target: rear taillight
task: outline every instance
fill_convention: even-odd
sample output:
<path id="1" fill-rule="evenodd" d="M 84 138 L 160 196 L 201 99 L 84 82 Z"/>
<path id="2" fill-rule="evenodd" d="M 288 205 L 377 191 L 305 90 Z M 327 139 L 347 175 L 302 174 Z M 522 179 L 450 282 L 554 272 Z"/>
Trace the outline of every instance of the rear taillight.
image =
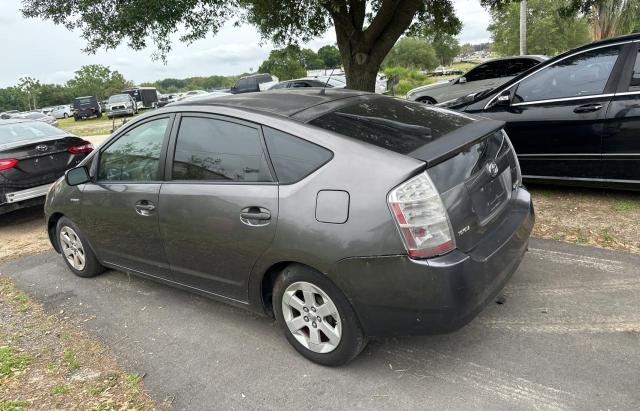
<path id="1" fill-rule="evenodd" d="M 18 160 L 14 159 L 0 159 L 0 171 L 9 169 L 14 167 L 18 164 Z"/>
<path id="2" fill-rule="evenodd" d="M 82 144 L 71 147 L 68 150 L 68 152 L 74 155 L 86 154 L 92 152 L 94 148 L 92 144 L 88 142 L 83 142 Z"/>
<path id="3" fill-rule="evenodd" d="M 513 183 L 513 187 L 514 189 L 518 187 L 522 186 L 522 177 L 521 170 L 518 158 L 514 148 L 505 130 L 502 129 L 503 136 L 511 151 L 515 164 L 515 180 Z"/>
<path id="4" fill-rule="evenodd" d="M 424 172 L 403 183 L 391 191 L 388 197 L 388 202 L 410 257 L 415 258 L 425 258 L 443 254 L 456 248 L 447 213 L 437 190 L 428 175 Z"/>

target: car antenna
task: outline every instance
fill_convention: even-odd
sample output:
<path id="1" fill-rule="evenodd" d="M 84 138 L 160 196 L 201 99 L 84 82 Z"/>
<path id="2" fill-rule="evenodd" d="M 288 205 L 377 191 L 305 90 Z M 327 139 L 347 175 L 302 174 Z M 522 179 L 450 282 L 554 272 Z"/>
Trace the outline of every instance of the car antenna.
<path id="1" fill-rule="evenodd" d="M 323 87 L 320 92 L 321 95 L 323 95 L 325 94 L 325 90 L 331 77 L 332 76 L 335 69 L 336 68 L 332 68 L 332 70 Z"/>

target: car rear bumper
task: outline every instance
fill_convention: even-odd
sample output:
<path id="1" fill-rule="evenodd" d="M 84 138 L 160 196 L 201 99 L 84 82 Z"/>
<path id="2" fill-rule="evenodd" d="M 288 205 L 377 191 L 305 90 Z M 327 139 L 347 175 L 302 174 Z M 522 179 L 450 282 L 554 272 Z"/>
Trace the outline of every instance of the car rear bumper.
<path id="1" fill-rule="evenodd" d="M 43 185 L 6 193 L 2 202 L 2 204 L 7 203 L 16 203 L 35 198 L 40 197 L 46 196 L 49 189 L 51 187 L 51 183 Z"/>
<path id="2" fill-rule="evenodd" d="M 126 115 L 131 115 L 134 113 L 134 109 L 132 108 L 128 108 L 130 109 L 124 109 L 112 110 L 108 112 L 108 116 L 111 117 L 121 116 Z"/>
<path id="3" fill-rule="evenodd" d="M 414 260 L 405 255 L 351 258 L 340 261 L 329 274 L 332 279 L 346 294 L 357 313 L 366 334 L 371 337 L 435 334 L 450 332 L 460 328 L 473 319 L 501 290 L 518 267 L 526 251 L 535 218 L 530 195 L 525 189 L 519 189 L 514 196 L 513 201 L 502 224 L 486 236 L 485 240 L 472 251 L 468 253 L 455 250 L 443 256 L 425 260 Z"/>

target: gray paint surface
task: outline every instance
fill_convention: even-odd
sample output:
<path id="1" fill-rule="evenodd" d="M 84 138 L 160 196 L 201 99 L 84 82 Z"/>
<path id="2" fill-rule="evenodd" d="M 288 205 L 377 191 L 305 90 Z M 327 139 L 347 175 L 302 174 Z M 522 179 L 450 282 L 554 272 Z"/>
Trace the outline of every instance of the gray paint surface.
<path id="1" fill-rule="evenodd" d="M 393 339 L 371 343 L 351 365 L 333 370 L 312 364 L 292 350 L 272 320 L 179 290 L 113 271 L 91 280 L 74 277 L 56 253 L 46 253 L 1 266 L 0 271 L 42 302 L 51 313 L 63 311 L 106 342 L 130 372 L 146 373 L 145 386 L 157 401 L 173 395 L 175 409 L 253 409 L 308 408 L 439 409 L 638 409 L 640 405 L 640 256 L 546 241 L 532 240 L 529 253 L 504 291 L 504 305 L 491 304 L 471 324 L 450 335 Z M 95 315 L 95 320 L 81 321 Z"/>

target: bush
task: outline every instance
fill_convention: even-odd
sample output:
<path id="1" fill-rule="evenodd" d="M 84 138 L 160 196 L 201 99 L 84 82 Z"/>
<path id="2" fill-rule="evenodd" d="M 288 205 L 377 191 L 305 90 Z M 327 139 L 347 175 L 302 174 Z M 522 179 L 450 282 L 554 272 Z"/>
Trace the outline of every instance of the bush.
<path id="1" fill-rule="evenodd" d="M 394 85 L 393 92 L 394 95 L 403 96 L 411 89 L 424 85 L 432 83 L 434 80 L 418 70 L 409 69 L 404 67 L 386 67 L 384 72 L 388 79 L 395 77 L 399 78 L 399 81 L 395 87 Z"/>

